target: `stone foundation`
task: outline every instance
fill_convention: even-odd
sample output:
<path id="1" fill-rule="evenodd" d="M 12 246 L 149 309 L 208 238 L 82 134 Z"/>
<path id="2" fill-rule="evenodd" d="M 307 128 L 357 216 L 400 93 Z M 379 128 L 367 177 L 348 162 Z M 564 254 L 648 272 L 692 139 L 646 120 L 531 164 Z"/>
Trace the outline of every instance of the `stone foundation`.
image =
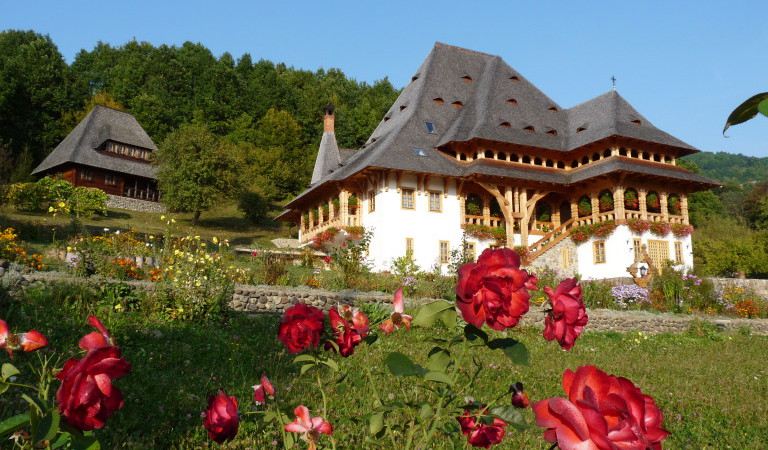
<path id="1" fill-rule="evenodd" d="M 134 211 L 156 213 L 160 214 L 166 212 L 166 208 L 158 202 L 155 202 L 108 194 L 107 207 L 130 210 Z"/>

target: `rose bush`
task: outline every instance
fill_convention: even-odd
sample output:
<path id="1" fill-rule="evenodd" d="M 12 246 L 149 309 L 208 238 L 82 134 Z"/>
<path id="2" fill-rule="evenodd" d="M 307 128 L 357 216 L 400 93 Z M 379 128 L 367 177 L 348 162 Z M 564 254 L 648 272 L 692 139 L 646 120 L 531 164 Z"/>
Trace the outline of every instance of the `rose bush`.
<path id="1" fill-rule="evenodd" d="M 468 444 L 477 447 L 489 448 L 493 445 L 501 442 L 505 433 L 506 422 L 498 418 L 473 414 L 466 410 L 463 415 L 456 418 L 461 427 L 461 431 L 467 438 Z M 487 412 L 487 409 L 484 404 L 480 409 L 481 413 Z M 486 419 L 491 423 L 487 424 Z"/>
<path id="2" fill-rule="evenodd" d="M 286 310 L 279 328 L 278 337 L 288 349 L 292 353 L 296 354 L 308 348 L 313 348 L 319 345 L 324 325 L 323 326 L 324 314 L 320 309 L 299 302 Z"/>
<path id="3" fill-rule="evenodd" d="M 663 416 L 652 397 L 644 394 L 630 381 L 625 378 L 609 375 L 595 367 L 587 365 L 578 368 L 576 372 L 567 369 L 563 375 L 562 384 L 568 398 L 553 397 L 533 404 L 537 425 L 546 428 L 544 437 L 547 442 L 556 443 L 563 450 L 590 448 L 604 450 L 620 448 L 653 449 L 661 449 L 661 441 L 670 433 L 661 427 Z"/>
<path id="4" fill-rule="evenodd" d="M 456 289 L 457 299 L 457 306 L 467 322 L 479 328 L 486 322 L 491 329 L 500 330 L 514 327 L 529 308 L 530 295 L 525 286 L 533 276 L 520 269 L 520 256 L 511 250 L 504 248 L 497 250 L 486 249 L 479 257 L 477 263 L 465 263 L 459 270 L 459 281 Z"/>
<path id="5" fill-rule="evenodd" d="M 549 286 L 544 288 L 552 307 L 545 319 L 545 328 L 543 334 L 544 338 L 550 341 L 556 340 L 565 351 L 572 348 L 576 339 L 581 333 L 588 320 L 583 300 L 582 291 L 575 278 L 563 280 L 554 292 Z"/>
<path id="6" fill-rule="evenodd" d="M 79 346 L 88 352 L 82 359 L 70 358 L 56 376 L 62 383 L 56 395 L 59 411 L 69 425 L 79 430 L 88 431 L 103 427 L 107 419 L 123 406 L 123 396 L 121 391 L 112 385 L 112 380 L 120 378 L 130 372 L 131 365 L 121 355 L 121 349 L 115 346 L 107 330 L 96 317 L 90 315 L 88 323 L 98 328 L 100 333 L 90 333 L 81 339 Z"/>
<path id="7" fill-rule="evenodd" d="M 239 427 L 238 404 L 237 399 L 233 396 L 227 395 L 223 389 L 219 389 L 218 394 L 209 396 L 208 405 L 205 414 L 204 426 L 212 440 L 220 444 L 227 441 L 234 439 L 238 432 Z"/>

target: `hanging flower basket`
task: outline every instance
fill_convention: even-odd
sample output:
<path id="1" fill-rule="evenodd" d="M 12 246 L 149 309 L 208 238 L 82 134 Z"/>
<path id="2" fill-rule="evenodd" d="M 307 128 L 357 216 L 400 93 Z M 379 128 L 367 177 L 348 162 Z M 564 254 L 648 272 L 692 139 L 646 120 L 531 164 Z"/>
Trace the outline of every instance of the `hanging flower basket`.
<path id="1" fill-rule="evenodd" d="M 480 206 L 474 203 L 467 203 L 466 206 L 466 213 L 470 215 L 481 215 L 482 212 Z"/>
<path id="2" fill-rule="evenodd" d="M 680 238 L 691 235 L 695 228 L 691 225 L 677 223 L 670 226 L 672 232 L 676 237 Z"/>
<path id="3" fill-rule="evenodd" d="M 681 200 L 677 197 L 670 197 L 668 200 L 668 210 L 669 214 L 674 215 L 681 215 L 682 213 Z"/>
<path id="4" fill-rule="evenodd" d="M 655 193 L 649 193 L 646 199 L 646 203 L 649 211 L 659 213 L 661 209 L 660 201 L 659 196 Z"/>
<path id="5" fill-rule="evenodd" d="M 651 225 L 648 221 L 636 218 L 627 220 L 627 224 L 628 228 L 635 234 L 640 235 L 649 230 Z"/>
<path id="6" fill-rule="evenodd" d="M 670 233 L 670 225 L 665 222 L 652 222 L 650 226 L 650 232 L 654 235 L 659 237 L 663 237 Z"/>
<path id="7" fill-rule="evenodd" d="M 584 199 L 579 201 L 578 206 L 578 211 L 579 217 L 583 217 L 591 215 L 592 211 L 592 209 L 591 202 L 587 200 Z"/>

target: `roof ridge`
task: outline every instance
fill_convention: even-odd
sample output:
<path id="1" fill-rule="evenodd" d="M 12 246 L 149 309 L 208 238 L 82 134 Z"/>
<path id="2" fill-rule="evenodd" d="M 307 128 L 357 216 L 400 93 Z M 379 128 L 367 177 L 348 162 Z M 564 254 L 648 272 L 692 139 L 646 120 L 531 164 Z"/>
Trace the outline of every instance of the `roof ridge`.
<path id="1" fill-rule="evenodd" d="M 492 57 L 498 56 L 499 55 L 494 55 L 469 49 L 462 47 L 457 46 L 436 41 L 433 48 L 440 47 L 446 47 L 451 48 L 469 53 Z"/>

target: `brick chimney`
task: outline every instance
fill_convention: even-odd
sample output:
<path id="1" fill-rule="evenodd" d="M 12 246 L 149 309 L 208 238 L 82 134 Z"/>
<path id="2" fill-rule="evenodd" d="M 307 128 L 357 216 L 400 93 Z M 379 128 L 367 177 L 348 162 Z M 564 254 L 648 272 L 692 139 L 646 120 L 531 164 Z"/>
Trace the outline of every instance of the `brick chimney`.
<path id="1" fill-rule="evenodd" d="M 329 101 L 324 108 L 325 113 L 324 120 L 324 133 L 334 133 L 334 114 L 335 106 Z"/>

